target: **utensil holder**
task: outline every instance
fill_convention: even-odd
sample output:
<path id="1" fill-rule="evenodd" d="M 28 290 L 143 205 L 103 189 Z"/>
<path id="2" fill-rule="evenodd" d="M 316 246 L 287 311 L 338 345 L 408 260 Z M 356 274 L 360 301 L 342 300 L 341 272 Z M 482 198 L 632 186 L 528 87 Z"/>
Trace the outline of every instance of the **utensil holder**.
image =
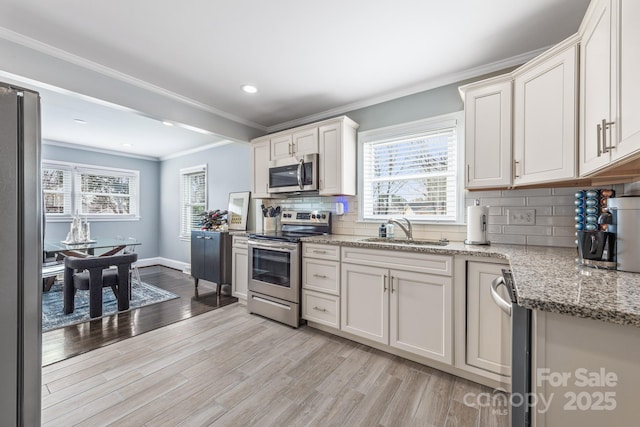
<path id="1" fill-rule="evenodd" d="M 263 217 L 263 230 L 264 232 L 271 231 L 276 231 L 277 227 L 278 217 Z"/>

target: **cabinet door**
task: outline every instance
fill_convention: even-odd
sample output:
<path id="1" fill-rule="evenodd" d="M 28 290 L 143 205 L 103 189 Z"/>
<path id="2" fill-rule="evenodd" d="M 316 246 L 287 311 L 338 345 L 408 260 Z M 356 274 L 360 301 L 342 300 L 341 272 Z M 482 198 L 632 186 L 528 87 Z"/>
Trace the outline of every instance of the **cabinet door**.
<path id="1" fill-rule="evenodd" d="M 491 282 L 500 275 L 504 265 L 478 262 L 467 262 L 466 296 L 467 305 L 466 322 L 466 364 L 498 374 L 506 376 L 510 376 L 511 334 L 511 319 L 493 301 L 490 295 Z M 509 299 L 508 295 L 503 295 L 504 299 Z M 504 292 L 504 286 L 499 289 Z"/>
<path id="2" fill-rule="evenodd" d="M 308 129 L 294 133 L 292 137 L 292 151 L 295 156 L 302 156 L 302 155 L 318 153 L 318 128 Z"/>
<path id="3" fill-rule="evenodd" d="M 618 101 L 618 116 L 616 121 L 617 135 L 618 140 L 612 153 L 612 159 L 616 160 L 638 152 L 640 148 L 640 78 L 640 56 L 637 51 L 640 44 L 640 26 L 638 22 L 640 15 L 640 3 L 636 0 L 621 0 L 618 15 L 619 36 L 618 47 L 618 66 L 619 70 Z"/>
<path id="4" fill-rule="evenodd" d="M 243 248 L 233 248 L 232 253 L 232 296 L 240 298 L 247 300 L 248 276 L 248 250 Z"/>
<path id="5" fill-rule="evenodd" d="M 292 134 L 283 135 L 271 138 L 271 160 L 274 160 L 291 157 L 293 154 L 292 150 L 293 148 L 292 142 L 293 138 Z"/>
<path id="6" fill-rule="evenodd" d="M 597 2 L 585 26 L 585 31 L 581 41 L 580 58 L 580 82 L 581 86 L 580 101 L 580 134 L 579 171 L 581 176 L 594 171 L 608 164 L 610 160 L 610 154 L 604 152 L 601 139 L 602 132 L 598 132 L 598 125 L 602 125 L 602 119 L 610 121 L 613 115 L 611 99 L 612 89 L 615 85 L 615 62 L 612 58 L 612 27 L 611 0 L 602 0 Z"/>
<path id="7" fill-rule="evenodd" d="M 339 122 L 319 127 L 319 195 L 336 195 L 341 193 L 341 180 L 342 182 L 341 166 L 343 162 L 341 148 L 341 125 Z"/>
<path id="8" fill-rule="evenodd" d="M 205 247 L 204 232 L 198 231 L 192 231 L 190 244 L 191 248 L 191 276 L 199 279 L 201 278 L 206 280 L 205 275 L 205 265 L 204 261 L 205 257 Z"/>
<path id="9" fill-rule="evenodd" d="M 576 62 L 577 48 L 573 46 L 529 70 L 515 78 L 514 109 L 514 184 L 532 184 L 574 178 L 576 174 L 576 121 L 577 75 Z"/>
<path id="10" fill-rule="evenodd" d="M 505 187 L 511 185 L 511 165 L 512 161 L 511 142 L 511 112 L 512 84 L 510 80 L 481 87 L 470 88 L 465 95 L 465 113 L 466 129 L 465 133 L 466 155 L 466 188 L 478 188 Z"/>
<path id="11" fill-rule="evenodd" d="M 329 293 L 335 295 L 339 295 L 340 272 L 340 263 L 335 261 L 329 261 L 313 259 L 304 257 L 302 263 L 302 288 Z"/>
<path id="12" fill-rule="evenodd" d="M 388 293 L 388 269 L 375 267 L 346 264 L 342 264 L 341 277 L 341 330 L 362 337 L 388 345 L 388 322 L 389 316 Z"/>
<path id="13" fill-rule="evenodd" d="M 452 281 L 450 277 L 428 275 L 404 271 L 390 270 L 390 288 L 391 292 L 390 305 L 390 345 L 397 348 L 448 364 L 452 364 Z"/>
<path id="14" fill-rule="evenodd" d="M 252 198 L 266 198 L 270 197 L 268 191 L 268 171 L 270 159 L 270 142 L 267 138 L 266 140 L 257 141 L 252 143 L 251 152 L 252 165 L 251 172 Z"/>

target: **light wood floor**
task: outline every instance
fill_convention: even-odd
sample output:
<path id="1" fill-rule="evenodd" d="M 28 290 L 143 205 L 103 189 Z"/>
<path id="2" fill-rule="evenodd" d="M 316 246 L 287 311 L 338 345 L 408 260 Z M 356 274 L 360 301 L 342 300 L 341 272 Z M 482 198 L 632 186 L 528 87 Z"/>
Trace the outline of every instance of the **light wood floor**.
<path id="1" fill-rule="evenodd" d="M 177 425 L 194 426 L 308 426 L 508 426 L 508 416 L 497 414 L 504 408 L 466 406 L 464 396 L 468 393 L 493 393 L 491 389 L 365 346 L 306 327 L 297 330 L 247 313 L 244 305 L 234 304 L 47 366 L 43 368 L 42 421 L 43 426 L 173 426 Z"/>

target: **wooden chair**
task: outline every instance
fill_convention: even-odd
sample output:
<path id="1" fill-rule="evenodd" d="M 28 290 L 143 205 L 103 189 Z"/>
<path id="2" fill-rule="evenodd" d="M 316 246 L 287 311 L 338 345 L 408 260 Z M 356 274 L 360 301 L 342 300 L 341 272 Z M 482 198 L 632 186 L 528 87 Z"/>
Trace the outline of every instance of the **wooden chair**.
<path id="1" fill-rule="evenodd" d="M 135 262 L 139 256 L 135 253 L 128 254 L 96 257 L 81 258 L 70 256 L 65 258 L 64 287 L 64 313 L 68 314 L 74 312 L 74 298 L 77 290 L 89 290 L 90 309 L 90 318 L 102 316 L 102 288 L 108 286 L 112 289 L 117 299 L 119 312 L 129 309 L 130 289 L 130 272 L 131 264 Z M 118 269 L 108 269 L 112 266 Z"/>

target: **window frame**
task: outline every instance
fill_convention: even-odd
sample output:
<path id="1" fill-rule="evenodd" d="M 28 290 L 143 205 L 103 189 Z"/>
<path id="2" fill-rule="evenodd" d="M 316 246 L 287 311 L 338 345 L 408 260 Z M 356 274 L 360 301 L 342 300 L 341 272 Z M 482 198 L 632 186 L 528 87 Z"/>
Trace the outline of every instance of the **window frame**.
<path id="1" fill-rule="evenodd" d="M 204 207 L 205 212 L 208 208 L 208 171 L 207 164 L 199 165 L 180 169 L 180 199 L 179 214 L 180 218 L 179 229 L 179 236 L 180 240 L 191 241 L 191 233 L 195 228 L 189 228 L 187 231 L 186 226 L 188 221 L 185 215 L 185 180 L 187 176 L 202 173 L 204 174 L 204 192 L 205 196 Z"/>
<path id="2" fill-rule="evenodd" d="M 435 224 L 458 225 L 464 224 L 464 211 L 465 204 L 464 197 L 465 193 L 464 182 L 464 111 L 459 111 L 425 119 L 379 128 L 358 132 L 357 157 L 358 218 L 357 222 L 372 223 L 379 223 L 390 218 L 399 218 L 395 215 L 382 216 L 375 218 L 365 217 L 363 200 L 364 196 L 364 144 L 373 142 L 394 139 L 417 137 L 422 134 L 446 127 L 456 127 L 456 174 L 455 178 L 456 194 L 456 211 L 454 219 L 421 219 L 417 217 L 408 217 L 412 223 L 423 224 Z"/>
<path id="3" fill-rule="evenodd" d="M 46 218 L 47 222 L 67 222 L 71 221 L 77 210 L 81 216 L 93 221 L 140 221 L 140 170 L 116 168 L 103 166 L 43 159 L 41 162 L 41 169 L 56 169 L 69 171 L 70 175 L 69 194 L 64 196 L 69 198 L 69 209 L 62 213 L 46 213 Z M 80 212 L 82 193 L 80 190 L 81 173 L 90 171 L 96 174 L 103 172 L 105 176 L 125 176 L 131 178 L 135 181 L 132 186 L 128 195 L 133 200 L 130 204 L 130 214 L 98 214 L 92 213 L 86 214 Z M 43 174 L 40 178 L 42 184 Z"/>

